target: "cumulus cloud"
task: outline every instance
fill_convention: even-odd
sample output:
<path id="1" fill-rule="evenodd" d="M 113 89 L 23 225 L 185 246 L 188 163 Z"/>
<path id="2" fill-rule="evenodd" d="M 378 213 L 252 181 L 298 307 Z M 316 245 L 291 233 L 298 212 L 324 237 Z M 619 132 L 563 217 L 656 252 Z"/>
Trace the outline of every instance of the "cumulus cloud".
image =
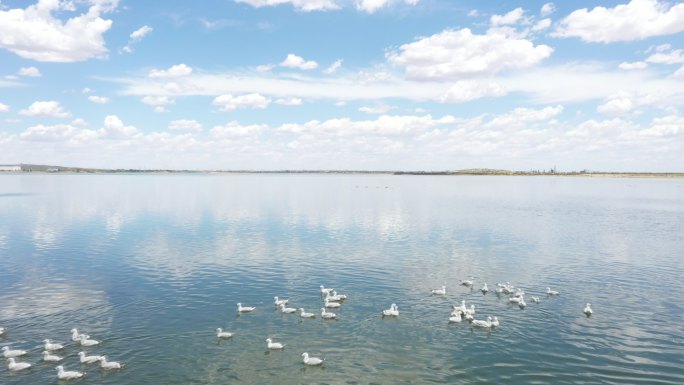
<path id="1" fill-rule="evenodd" d="M 179 120 L 174 120 L 170 122 L 169 126 L 169 130 L 180 131 L 193 131 L 197 132 L 202 130 L 202 124 L 194 120 L 190 120 L 183 119 Z"/>
<path id="2" fill-rule="evenodd" d="M 610 115 L 622 115 L 633 112 L 640 107 L 652 104 L 656 102 L 656 98 L 649 95 L 631 93 L 626 91 L 622 91 L 608 96 L 605 102 L 597 107 L 598 112 Z"/>
<path id="3" fill-rule="evenodd" d="M 191 67 L 190 67 L 185 64 L 177 64 L 179 65 L 174 65 L 169 68 L 170 69 L 164 70 L 153 69 L 148 73 L 148 77 L 153 78 L 161 78 L 180 77 L 190 75 L 193 71 Z"/>
<path id="4" fill-rule="evenodd" d="M 124 139 L 129 138 L 135 136 L 138 132 L 137 128 L 133 126 L 126 126 L 118 116 L 114 115 L 105 116 L 104 125 L 98 132 L 101 138 L 108 139 Z"/>
<path id="5" fill-rule="evenodd" d="M 670 52 L 665 52 L 665 50 L 661 50 L 656 53 L 649 56 L 646 60 L 646 62 L 657 64 L 679 64 L 684 63 L 684 51 L 680 49 L 675 50 L 671 50 Z"/>
<path id="6" fill-rule="evenodd" d="M 684 66 L 681 66 L 673 75 L 673 77 L 679 79 L 684 79 Z"/>
<path id="7" fill-rule="evenodd" d="M 213 127 L 210 132 L 211 137 L 217 139 L 239 139 L 251 137 L 257 137 L 263 131 L 267 129 L 267 125 L 242 125 L 234 120 L 224 125 L 218 125 Z"/>
<path id="8" fill-rule="evenodd" d="M 318 63 L 314 61 L 306 61 L 301 57 L 294 54 L 288 54 L 286 58 L 280 64 L 280 66 L 290 68 L 295 68 L 303 70 L 310 70 L 314 69 L 318 67 Z"/>
<path id="9" fill-rule="evenodd" d="M 556 9 L 554 4 L 552 3 L 546 3 L 541 7 L 540 11 L 540 15 L 543 17 L 545 17 L 555 12 Z"/>
<path id="10" fill-rule="evenodd" d="M 243 95 L 235 96 L 230 94 L 226 94 L 215 97 L 212 104 L 218 107 L 220 111 L 224 111 L 226 112 L 238 109 L 265 109 L 271 103 L 271 99 L 258 93 L 251 93 Z"/>
<path id="11" fill-rule="evenodd" d="M 18 111 L 20 115 L 29 116 L 40 116 L 60 118 L 66 118 L 71 116 L 71 114 L 63 110 L 58 101 L 35 101 L 26 109 Z"/>
<path id="12" fill-rule="evenodd" d="M 88 100 L 94 103 L 99 104 L 105 104 L 109 102 L 109 98 L 107 97 L 102 96 L 90 95 L 89 97 L 88 95 Z"/>
<path id="13" fill-rule="evenodd" d="M 362 112 L 369 114 L 378 114 L 376 115 L 384 114 L 397 107 L 394 107 L 389 105 L 383 104 L 379 105 L 373 106 L 363 106 L 358 109 L 361 113 Z"/>
<path id="14" fill-rule="evenodd" d="M 577 10 L 561 20 L 558 27 L 551 36 L 558 37 L 577 37 L 587 42 L 613 43 L 611 42 L 643 40 L 650 37 L 674 34 L 684 31 L 684 3 L 673 4 L 667 2 L 655 0 L 633 0 L 626 4 L 620 4 L 612 8 L 596 7 L 591 10 L 585 8 Z"/>
<path id="15" fill-rule="evenodd" d="M 154 29 L 146 25 L 145 25 L 134 31 L 129 35 L 130 39 L 127 45 L 122 48 L 122 51 L 128 53 L 134 52 L 133 45 L 141 41 L 148 34 Z"/>
<path id="16" fill-rule="evenodd" d="M 19 135 L 20 139 L 25 141 L 42 142 L 63 142 L 67 141 L 76 142 L 81 142 L 93 139 L 97 137 L 96 131 L 88 130 L 84 130 L 68 124 L 50 125 L 44 125 L 41 124 L 29 127 Z"/>
<path id="17" fill-rule="evenodd" d="M 438 119 L 434 119 L 431 115 L 417 116 L 410 115 L 404 116 L 397 116 L 383 115 L 374 120 L 353 120 L 349 118 L 343 118 L 331 119 L 323 121 L 312 120 L 302 124 L 284 124 L 274 129 L 278 132 L 293 134 L 304 134 L 309 133 L 318 135 L 322 135 L 338 137 L 352 137 L 360 135 L 381 136 L 398 136 L 421 133 L 428 129 L 455 123 L 456 119 L 452 116 L 448 115 Z"/>
<path id="18" fill-rule="evenodd" d="M 502 96 L 506 94 L 505 89 L 499 84 L 491 80 L 461 80 L 454 83 L 442 97 L 441 101 L 445 103 L 461 103 L 485 97 Z"/>
<path id="19" fill-rule="evenodd" d="M 499 26 L 510 25 L 514 25 L 525 19 L 524 18 L 524 10 L 519 7 L 509 12 L 504 15 L 492 15 L 490 18 L 490 25 L 494 27 Z"/>
<path id="20" fill-rule="evenodd" d="M 643 136 L 656 137 L 669 137 L 673 136 L 684 135 L 684 117 L 676 115 L 672 115 L 664 117 L 654 118 L 650 127 L 640 131 L 639 134 Z"/>
<path id="21" fill-rule="evenodd" d="M 35 67 L 31 66 L 32 67 L 22 67 L 18 72 L 19 76 L 34 77 L 41 77 L 42 75 L 39 69 Z"/>
<path id="22" fill-rule="evenodd" d="M 0 9 L 0 47 L 8 50 L 21 57 L 43 62 L 75 62 L 104 57 L 108 51 L 105 45 L 104 35 L 111 27 L 113 21 L 100 18 L 101 14 L 115 9 L 119 0 L 90 0 L 91 7 L 86 12 L 66 20 L 57 19 L 53 14 L 62 11 L 73 11 L 75 7 L 74 2 L 47 0 L 40 0 L 36 3 L 24 9 L 18 8 L 6 10 Z"/>
<path id="23" fill-rule="evenodd" d="M 297 106 L 302 105 L 303 102 L 301 98 L 291 97 L 289 98 L 280 98 L 275 101 L 276 104 L 287 106 Z"/>
<path id="24" fill-rule="evenodd" d="M 623 62 L 617 67 L 622 70 L 639 70 L 644 69 L 648 67 L 647 63 L 642 61 L 639 61 L 635 62 Z"/>
<path id="25" fill-rule="evenodd" d="M 175 100 L 169 97 L 164 95 L 159 95 L 161 96 L 146 96 L 141 99 L 142 102 L 148 105 L 153 106 L 162 106 L 175 103 Z"/>
<path id="26" fill-rule="evenodd" d="M 315 11 L 323 11 L 340 9 L 340 7 L 335 0 L 233 0 L 237 3 L 244 3 L 257 8 L 268 6 L 275 6 L 283 4 L 291 4 L 295 9 L 306 12 Z"/>
<path id="27" fill-rule="evenodd" d="M 324 73 L 329 75 L 335 73 L 341 66 L 343 62 L 343 59 L 338 59 L 336 61 L 323 71 Z"/>
<path id="28" fill-rule="evenodd" d="M 8 112 L 10 109 L 11 108 L 7 105 L 2 103 L 0 103 L 0 112 Z"/>
<path id="29" fill-rule="evenodd" d="M 546 18 L 538 21 L 533 25 L 532 30 L 536 32 L 548 29 L 551 25 L 552 21 L 548 18 Z"/>
<path id="30" fill-rule="evenodd" d="M 398 50 L 387 53 L 387 58 L 391 63 L 405 67 L 407 78 L 419 80 L 458 80 L 464 78 L 477 76 L 492 75 L 506 68 L 522 68 L 531 66 L 550 56 L 553 51 L 551 47 L 544 45 L 534 45 L 531 41 L 510 36 L 490 30 L 484 35 L 473 34 L 469 29 L 465 28 L 460 30 L 447 30 L 411 43 L 400 46 Z"/>
<path id="31" fill-rule="evenodd" d="M 538 122 L 547 121 L 557 116 L 563 111 L 564 107 L 561 104 L 556 106 L 549 106 L 542 109 L 520 108 L 515 109 L 509 113 L 498 116 L 494 118 L 484 126 L 488 127 L 497 127 L 516 126 L 523 125 L 530 122 Z"/>

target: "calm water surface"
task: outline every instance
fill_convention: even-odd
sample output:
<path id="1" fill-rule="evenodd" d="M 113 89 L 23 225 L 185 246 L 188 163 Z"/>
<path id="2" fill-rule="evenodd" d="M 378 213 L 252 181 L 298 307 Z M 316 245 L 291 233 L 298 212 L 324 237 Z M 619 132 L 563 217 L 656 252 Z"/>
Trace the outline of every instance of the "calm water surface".
<path id="1" fill-rule="evenodd" d="M 0 344 L 30 351 L 22 360 L 35 365 L 29 372 L 10 373 L 5 364 L 0 367 L 0 384 L 58 384 L 54 365 L 41 362 L 43 338 L 66 344 L 64 364 L 68 370 L 86 370 L 87 376 L 78 384 L 262 384 L 266 383 L 389 384 L 409 383 L 466 384 L 683 384 L 684 375 L 684 181 L 680 179 L 603 179 L 536 177 L 445 177 L 370 175 L 0 175 L 0 325 L 9 329 Z M 274 310 L 272 296 L 289 297 L 291 305 L 319 313 L 322 303 L 318 288 L 322 283 L 350 296 L 338 313 L 339 321 L 303 320 Z M 81 366 L 68 331 L 74 326 L 104 343 L 85 351 L 126 363 L 122 371 L 104 372 L 96 366 Z M 502 326 L 488 332 L 447 322 L 452 305 L 464 300 L 476 305 L 476 319 L 497 315 Z M 541 295 L 541 302 L 522 310 L 491 293 L 482 296 L 479 287 L 508 281 L 525 289 L 527 296 Z M 304 351 L 326 358 L 324 367 L 303 367 L 300 355 Z M 383 319 L 379 313 L 395 301 L 402 315 L 397 319 Z M 266 337 L 288 344 L 283 352 L 266 352 Z M 213 331 L 219 326 L 236 333 L 231 340 L 217 341 Z M 236 316 L 236 302 L 258 307 L 255 313 Z M 430 288 L 447 285 L 447 297 L 430 296 Z M 475 290 L 458 285 L 459 280 L 475 276 Z M 561 292 L 559 298 L 543 296 L 547 285 Z M 588 319 L 581 311 L 591 301 L 595 314 Z"/>

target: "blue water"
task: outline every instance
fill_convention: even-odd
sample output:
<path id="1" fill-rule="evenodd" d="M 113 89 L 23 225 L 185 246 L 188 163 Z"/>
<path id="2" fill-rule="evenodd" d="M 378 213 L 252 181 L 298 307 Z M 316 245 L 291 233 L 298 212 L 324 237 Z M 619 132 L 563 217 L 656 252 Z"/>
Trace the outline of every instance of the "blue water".
<path id="1" fill-rule="evenodd" d="M 0 344 L 31 351 L 21 359 L 34 365 L 29 371 L 14 373 L 0 365 L 0 385 L 57 383 L 55 365 L 41 362 L 43 338 L 66 344 L 63 366 L 88 372 L 81 384 L 401 384 L 511 384 L 683 384 L 684 375 L 684 180 L 547 177 L 474 177 L 363 175 L 213 175 L 209 174 L 133 175 L 1 175 L 0 180 L 0 326 L 8 329 Z M 302 320 L 293 315 L 281 315 L 272 305 L 272 297 L 290 298 L 290 305 L 318 313 L 322 303 L 318 288 L 322 283 L 350 296 L 337 312 L 338 321 Z M 121 371 L 108 372 L 78 363 L 79 347 L 70 342 L 69 330 L 74 327 L 102 341 L 102 345 L 84 349 L 88 354 L 103 354 L 126 365 Z M 486 331 L 448 322 L 451 304 L 475 303 L 478 320 L 497 315 L 502 326 Z M 492 293 L 484 295 L 478 290 L 486 281 L 490 288 L 507 281 L 542 299 L 522 310 Z M 303 351 L 326 358 L 324 367 L 304 367 L 300 356 Z M 379 313 L 393 302 L 399 305 L 400 317 L 383 319 Z M 283 352 L 266 352 L 266 337 L 288 344 Z M 217 341 L 214 331 L 218 326 L 235 333 L 233 339 Z M 253 314 L 236 315 L 236 302 L 258 307 Z M 430 289 L 447 285 L 447 297 L 430 296 Z M 476 277 L 474 291 L 457 283 L 470 276 Z M 557 298 L 544 296 L 547 285 L 562 293 Z M 588 319 L 581 311 L 591 301 L 595 313 Z"/>

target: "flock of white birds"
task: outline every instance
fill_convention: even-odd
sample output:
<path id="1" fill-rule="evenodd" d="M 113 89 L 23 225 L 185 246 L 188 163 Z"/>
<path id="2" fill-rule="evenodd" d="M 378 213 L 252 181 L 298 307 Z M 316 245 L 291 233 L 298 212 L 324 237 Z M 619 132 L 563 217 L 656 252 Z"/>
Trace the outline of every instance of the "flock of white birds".
<path id="1" fill-rule="evenodd" d="M 24 371 L 31 368 L 35 365 L 18 359 L 30 353 L 25 350 L 13 349 L 9 346 L 2 346 L 2 355 L 7 359 L 9 370 L 15 372 Z M 120 369 L 124 366 L 120 362 L 108 361 L 105 355 L 86 355 L 86 352 L 80 351 L 78 354 L 79 360 L 82 365 L 98 364 L 104 370 Z M 68 347 L 59 343 L 54 343 L 49 339 L 45 339 L 43 342 L 42 362 L 53 363 L 61 362 L 65 357 L 58 355 L 58 352 L 63 351 Z M 72 334 L 71 338 L 74 343 L 80 345 L 82 348 L 100 345 L 100 341 L 92 339 L 89 335 L 80 333 L 75 328 L 70 330 Z M 58 365 L 55 368 L 59 380 L 72 380 L 82 378 L 86 372 L 78 371 L 69 371 L 65 370 L 63 365 Z M 7 329 L 0 327 L 0 336 L 5 335 Z"/>

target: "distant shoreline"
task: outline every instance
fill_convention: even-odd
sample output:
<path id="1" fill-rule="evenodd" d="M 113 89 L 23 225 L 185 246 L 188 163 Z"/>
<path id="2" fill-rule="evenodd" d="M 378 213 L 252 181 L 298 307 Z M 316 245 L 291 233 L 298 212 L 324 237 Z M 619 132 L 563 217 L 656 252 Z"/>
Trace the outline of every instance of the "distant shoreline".
<path id="1" fill-rule="evenodd" d="M 684 178 L 684 172 L 618 172 L 596 171 L 560 171 L 552 170 L 515 171 L 496 169 L 473 169 L 438 171 L 398 171 L 376 170 L 174 170 L 152 169 L 100 169 L 42 165 L 18 164 L 20 165 L 0 165 L 0 175 L 5 174 L 47 173 L 54 174 L 176 174 L 184 173 L 189 174 L 367 174 L 429 176 L 553 176 L 586 177 L 621 178 Z"/>

